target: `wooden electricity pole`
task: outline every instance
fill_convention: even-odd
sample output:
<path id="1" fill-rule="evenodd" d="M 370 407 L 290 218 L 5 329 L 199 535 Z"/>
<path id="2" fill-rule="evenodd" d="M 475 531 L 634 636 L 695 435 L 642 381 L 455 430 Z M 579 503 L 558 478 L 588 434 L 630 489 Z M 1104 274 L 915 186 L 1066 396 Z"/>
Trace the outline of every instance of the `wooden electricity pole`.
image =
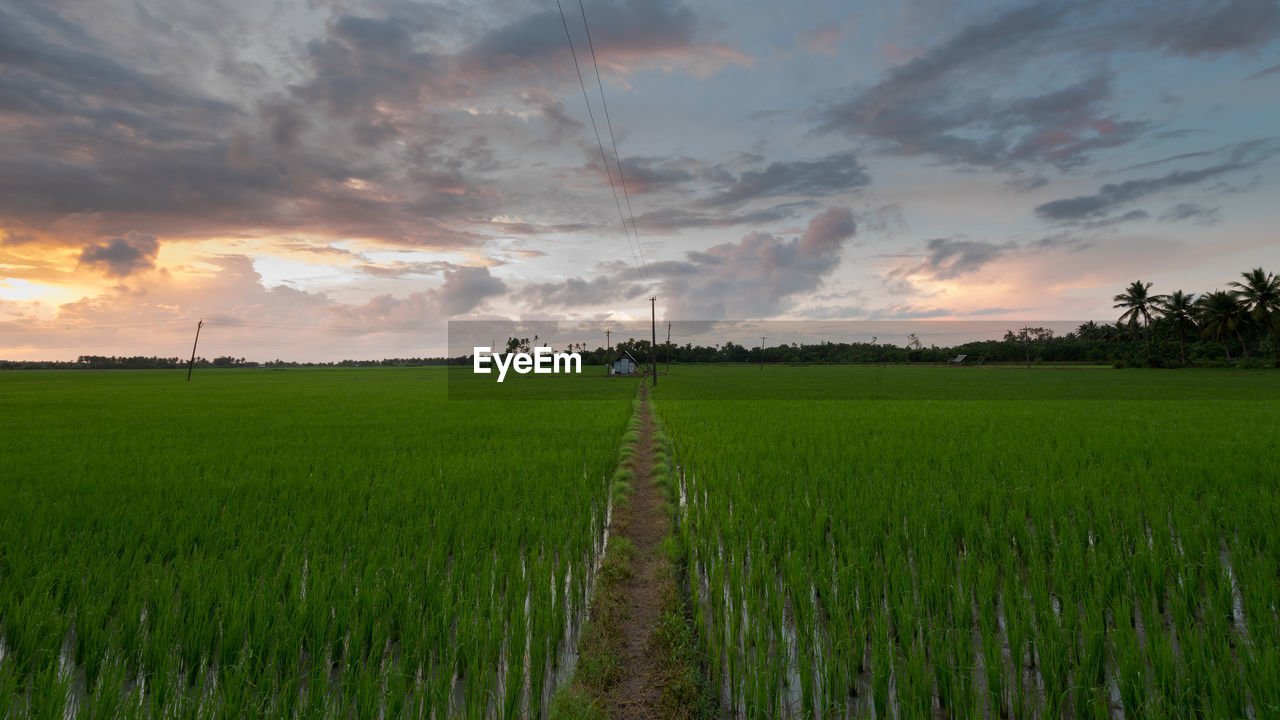
<path id="1" fill-rule="evenodd" d="M 667 354 L 666 367 L 666 371 L 669 375 L 670 360 L 671 356 L 671 344 L 670 340 L 671 328 L 671 324 L 669 321 L 668 325 L 666 346 Z"/>
<path id="2" fill-rule="evenodd" d="M 198 339 L 200 330 L 203 324 L 203 319 L 201 318 L 198 323 L 197 327 L 197 331 L 193 345 L 193 350 L 189 364 L 187 380 L 189 382 L 191 378 L 191 374 L 196 356 L 196 348 L 198 344 Z"/>
<path id="3" fill-rule="evenodd" d="M 764 367 L 764 357 L 765 343 L 766 337 L 762 336 L 761 339 L 761 347 L 760 366 L 760 370 L 763 371 Z"/>
<path id="4" fill-rule="evenodd" d="M 606 375 L 609 375 L 612 367 L 613 361 L 610 359 L 611 355 L 611 330 L 606 329 L 606 346 L 607 344 L 605 360 L 606 370 Z"/>
<path id="5" fill-rule="evenodd" d="M 652 383 L 655 388 L 657 384 L 656 355 L 656 297 L 651 297 L 651 355 Z"/>

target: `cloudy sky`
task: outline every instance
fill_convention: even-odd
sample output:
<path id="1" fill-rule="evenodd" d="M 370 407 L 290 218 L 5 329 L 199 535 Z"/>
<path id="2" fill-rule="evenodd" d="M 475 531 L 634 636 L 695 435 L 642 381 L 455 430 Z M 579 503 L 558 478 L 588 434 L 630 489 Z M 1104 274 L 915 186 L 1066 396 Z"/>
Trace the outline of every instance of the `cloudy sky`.
<path id="1" fill-rule="evenodd" d="M 200 354 L 322 360 L 431 354 L 442 349 L 447 318 L 628 319 L 648 317 L 648 296 L 658 296 L 658 316 L 676 319 L 1043 320 L 1113 319 L 1110 297 L 1134 279 L 1155 282 L 1155 291 L 1215 289 L 1256 265 L 1280 271 L 1280 8 L 1273 1 L 972 3 L 920 0 L 899 3 L 585 0 L 589 45 L 578 0 L 547 1 L 417 2 L 410 0 L 0 0 L 0 358 L 62 359 L 84 354 L 183 355 L 199 317 L 208 320 Z M 565 36 L 568 25 L 588 99 Z"/>

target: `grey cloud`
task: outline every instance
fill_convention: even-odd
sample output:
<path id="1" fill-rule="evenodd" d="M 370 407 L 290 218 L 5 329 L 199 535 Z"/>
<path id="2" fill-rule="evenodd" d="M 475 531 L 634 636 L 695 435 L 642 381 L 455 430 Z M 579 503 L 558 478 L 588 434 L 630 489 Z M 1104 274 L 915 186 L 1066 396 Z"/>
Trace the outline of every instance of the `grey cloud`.
<path id="1" fill-rule="evenodd" d="M 439 261 L 431 262 L 397 262 L 389 264 L 377 264 L 367 263 L 360 266 L 360 271 L 368 275 L 385 278 L 401 278 L 411 276 L 422 276 L 438 274 L 455 266 L 451 263 Z"/>
<path id="2" fill-rule="evenodd" d="M 856 234 L 856 225 L 852 212 L 846 208 L 831 208 L 815 216 L 800 237 L 788 241 L 763 232 L 751 232 L 737 242 L 713 246 L 700 253 L 688 253 L 685 261 L 650 265 L 650 274 L 661 279 L 659 292 L 672 316 L 715 319 L 765 317 L 778 313 L 791 296 L 818 288 L 823 279 L 838 267 L 841 247 Z"/>
<path id="3" fill-rule="evenodd" d="M 719 258 L 700 251 L 687 251 L 686 258 L 690 261 L 671 260 L 651 262 L 645 266 L 648 275 L 660 278 L 671 278 L 684 276 L 689 277 L 697 276 L 702 266 L 722 264 Z"/>
<path id="4" fill-rule="evenodd" d="M 296 146 L 300 135 L 306 128 L 308 124 L 306 119 L 300 109 L 287 103 L 277 102 L 263 102 L 259 108 L 259 113 L 263 120 L 269 128 L 272 141 L 277 145 L 286 148 L 292 148 Z"/>
<path id="5" fill-rule="evenodd" d="M 1274 0 L 1231 0 L 1227 2 L 1196 3 L 1180 8 L 1175 7 L 1173 12 L 1157 12 L 1151 14 L 1147 37 L 1151 46 L 1163 49 L 1172 54 L 1188 56 L 1213 55 L 1231 51 L 1257 48 L 1272 42 L 1280 28 L 1280 8 Z"/>
<path id="6" fill-rule="evenodd" d="M 439 291 L 439 299 L 440 305 L 445 314 L 450 316 L 463 314 L 474 309 L 487 299 L 505 293 L 508 288 L 501 279 L 493 277 L 487 267 L 461 266 L 444 272 L 444 282 Z"/>
<path id="7" fill-rule="evenodd" d="M 500 279 L 492 276 L 487 267 L 455 265 L 444 271 L 444 281 L 441 286 L 399 297 L 388 294 L 377 296 L 360 305 L 330 304 L 325 309 L 330 317 L 345 326 L 363 328 L 362 332 L 374 333 L 385 329 L 419 326 L 426 322 L 439 321 L 452 316 L 463 315 L 479 307 L 488 299 L 505 293 L 508 286 Z"/>
<path id="8" fill-rule="evenodd" d="M 634 157 L 625 159 L 622 166 L 626 185 L 629 192 L 643 193 L 677 189 L 682 185 L 694 180 L 697 176 L 693 170 L 697 163 L 689 158 L 668 159 L 652 157 Z"/>
<path id="9" fill-rule="evenodd" d="M 885 79 L 849 100 L 829 106 L 819 113 L 820 131 L 864 135 L 883 142 L 893 151 L 908 154 L 931 153 L 953 161 L 992 163 L 1004 149 L 1005 141 L 993 133 L 981 140 L 945 134 L 947 130 L 985 121 L 991 113 L 985 98 L 956 100 L 957 91 L 943 83 L 948 76 L 980 69 L 1003 55 L 1029 50 L 1035 46 L 1035 37 L 1051 28 L 1067 14 L 1068 7 L 1060 4 L 1040 4 L 1009 11 L 988 22 L 969 26 L 948 41 L 922 56 L 890 71 Z M 1012 107 L 1003 111 L 1007 124 L 1013 114 Z"/>
<path id="10" fill-rule="evenodd" d="M 1027 176 L 1019 175 L 1011 178 L 1004 183 L 1006 187 L 1018 192 L 1028 192 L 1040 188 L 1050 183 L 1049 179 L 1038 174 Z"/>
<path id="11" fill-rule="evenodd" d="M 774 222 L 793 218 L 801 211 L 814 208 L 818 203 L 817 199 L 779 204 L 769 208 L 740 213 L 726 214 L 718 212 L 702 212 L 679 208 L 662 208 L 643 213 L 635 218 L 638 227 L 649 232 L 671 232 L 687 229 L 707 227 L 727 227 Z"/>
<path id="12" fill-rule="evenodd" d="M 1208 207 L 1192 202 L 1179 202 L 1158 217 L 1161 222 L 1177 222 L 1188 221 L 1207 226 L 1217 223 L 1220 219 L 1220 208 L 1214 207 Z"/>
<path id="13" fill-rule="evenodd" d="M 697 161 L 687 157 L 668 158 L 664 157 L 645 156 L 624 158 L 622 164 L 623 178 L 628 194 L 633 195 L 678 190 L 687 183 L 699 178 Z M 608 179 L 599 153 L 593 148 L 588 154 L 588 159 L 584 167 L 599 183 L 608 183 Z M 611 153 L 609 159 L 609 171 L 616 180 L 618 176 L 618 168 Z"/>
<path id="14" fill-rule="evenodd" d="M 1111 97 L 1113 76 L 1103 73 L 1048 93 L 1002 102 L 986 94 L 967 95 L 955 86 L 934 87 L 934 81 L 921 82 L 919 89 L 896 90 L 884 98 L 873 89 L 851 101 L 830 108 L 824 112 L 822 130 L 868 136 L 881 142 L 883 149 L 905 155 L 928 154 L 955 164 L 1014 168 L 1023 163 L 1047 163 L 1070 168 L 1084 162 L 1093 151 L 1133 142 L 1147 127 L 1145 122 L 1109 119 L 1102 105 Z"/>
<path id="15" fill-rule="evenodd" d="M 759 225 L 791 220 L 803 213 L 812 211 L 819 206 L 820 200 L 813 199 L 781 203 L 770 207 L 744 212 L 727 214 L 713 211 L 697 211 L 680 208 L 661 208 L 644 213 L 635 219 L 641 229 L 650 232 L 675 232 L 688 229 L 712 227 L 732 227 L 742 225 Z M 857 213 L 854 218 L 863 231 L 893 236 L 903 232 L 906 226 L 901 207 L 895 204 L 889 204 Z"/>
<path id="16" fill-rule="evenodd" d="M 315 39 L 295 39 L 304 55 L 286 58 L 291 85 L 271 86 L 272 75 L 258 68 L 253 81 L 229 89 L 205 76 L 183 75 L 192 68 L 247 72 L 240 42 L 225 36 L 246 22 L 231 5 L 222 21 L 195 30 L 207 44 L 190 48 L 192 58 L 217 50 L 225 54 L 174 68 L 163 63 L 172 47 L 143 34 L 126 50 L 94 38 L 99 29 L 72 17 L 71 8 L 35 3 L 0 6 L 0 179 L 0 213 L 20 231 L 43 230 L 71 215 L 93 225 L 92 234 L 112 236 L 128 232 L 145 213 L 150 231 L 175 239 L 233 232 L 285 231 L 371 239 L 409 247 L 474 247 L 486 241 L 484 218 L 521 212 L 531 196 L 504 191 L 515 183 L 509 144 L 492 148 L 486 131 L 506 132 L 497 141 L 524 143 L 528 133 L 516 112 L 534 111 L 553 140 L 581 130 L 581 121 L 566 111 L 557 93 L 571 81 L 562 30 L 537 38 L 538 22 L 521 16 L 496 29 L 482 27 L 493 19 L 394 1 L 336 11 Z M 589 7 L 598 51 L 610 48 L 621 62 L 675 58 L 705 48 L 705 25 L 694 11 L 675 3 L 621 2 Z M 637 167 L 636 182 L 680 182 L 672 168 Z M 481 107 L 479 116 L 458 113 L 458 105 Z M 557 53 L 555 62 L 533 62 L 543 53 Z"/>
<path id="17" fill-rule="evenodd" d="M 1015 248 L 1011 243 L 998 244 L 984 241 L 942 238 L 927 241 L 923 258 L 919 263 L 898 268 L 888 273 L 887 278 L 902 279 L 914 276 L 925 276 L 937 280 L 950 279 L 976 271 L 992 261 L 1001 257 Z"/>
<path id="18" fill-rule="evenodd" d="M 358 118 L 383 117 L 382 106 L 418 109 L 426 102 L 443 103 L 480 100 L 510 93 L 539 109 L 548 120 L 553 141 L 559 141 L 561 133 L 579 122 L 565 114 L 559 100 L 548 93 L 529 88 L 544 89 L 554 85 L 575 86 L 578 80 L 569 63 L 564 24 L 559 13 L 538 5 L 536 11 L 495 27 L 471 29 L 455 53 L 442 48 L 457 46 L 456 32 L 443 43 L 428 44 L 424 38 L 451 34 L 424 18 L 406 23 L 408 11 L 404 5 L 393 5 L 360 14 L 350 11 L 329 22 L 326 36 L 308 43 L 308 58 L 313 68 L 312 78 L 292 89 L 297 99 L 321 105 L 331 112 Z M 649 59 L 678 64 L 713 46 L 704 39 L 705 24 L 699 14 L 678 2 L 589 2 L 593 44 L 598 56 L 617 69 Z M 567 9 L 569 29 L 583 49 L 587 45 L 580 18 L 575 19 L 572 4 Z"/>
<path id="19" fill-rule="evenodd" d="M 896 237 L 907 230 L 907 224 L 900 205 L 893 203 L 866 210 L 855 214 L 855 218 L 863 231 L 883 235 L 887 237 Z"/>
<path id="20" fill-rule="evenodd" d="M 1189 159 L 1197 157 L 1204 157 L 1212 155 L 1213 151 L 1197 151 L 1195 152 L 1183 153 L 1162 159 L 1135 164 L 1117 170 L 1116 173 L 1121 173 L 1133 170 L 1156 166 L 1185 159 Z"/>
<path id="21" fill-rule="evenodd" d="M 1095 246 L 1095 242 L 1092 238 L 1079 236 L 1071 232 L 1061 232 L 1040 238 L 1029 244 L 1028 247 L 1038 249 L 1064 248 L 1070 251 L 1075 252 L 1088 249 Z"/>
<path id="22" fill-rule="evenodd" d="M 705 24 L 698 14 L 678 2 L 658 0 L 651 2 L 588 2 L 585 10 L 590 19 L 591 39 L 598 56 L 624 62 L 641 58 L 688 50 L 701 42 Z M 567 53 L 564 25 L 558 11 L 544 10 L 484 34 L 462 53 L 459 59 L 468 74 L 523 73 L 531 68 L 552 63 L 563 66 Z M 576 11 L 575 3 L 566 3 L 566 18 L 576 44 L 587 45 L 581 17 Z"/>
<path id="23" fill-rule="evenodd" d="M 1018 257 L 1056 249 L 1078 251 L 1094 246 L 1094 238 L 1067 231 L 1030 241 L 1016 241 L 994 242 L 986 240 L 971 240 L 963 237 L 939 238 L 926 241 L 918 253 L 888 255 L 883 257 L 899 257 L 903 260 L 883 275 L 886 289 L 897 294 L 914 294 L 917 290 L 912 282 L 912 278 L 923 278 L 936 281 L 953 279 L 978 272 L 991 263 L 1005 258 Z M 1119 217 L 1093 223 L 1080 224 L 1079 230 L 1096 230 L 1111 225 L 1148 218 L 1148 212 L 1135 210 Z"/>
<path id="24" fill-rule="evenodd" d="M 1251 167 L 1275 155 L 1280 149 L 1271 141 L 1256 141 L 1233 147 L 1227 159 L 1217 164 L 1193 170 L 1177 171 L 1161 176 L 1105 184 L 1094 194 L 1053 201 L 1038 206 L 1035 211 L 1039 217 L 1050 222 L 1075 223 L 1101 217 L 1140 198 L 1164 191 L 1194 184 Z"/>
<path id="25" fill-rule="evenodd" d="M 139 271 L 154 267 L 154 260 L 158 252 L 159 244 L 155 237 L 131 232 L 124 237 L 114 238 L 103 243 L 95 243 L 87 245 L 82 249 L 80 260 L 81 264 L 97 267 L 104 270 L 109 276 L 124 277 Z"/>
<path id="26" fill-rule="evenodd" d="M 825 278 L 838 267 L 842 246 L 858 232 L 854 214 L 848 208 L 830 208 L 814 216 L 801 236 L 789 240 L 755 230 L 735 242 L 724 243 L 699 251 L 686 252 L 684 259 L 652 262 L 647 265 L 647 276 L 658 283 L 657 294 L 662 297 L 668 316 L 707 319 L 768 317 L 779 312 L 794 295 L 817 289 Z M 545 306 L 595 305 L 642 296 L 648 288 L 633 281 L 633 269 L 615 265 L 610 272 L 588 281 L 579 278 L 527 286 L 515 295 L 516 299 Z"/>
<path id="27" fill-rule="evenodd" d="M 409 30 L 394 17 L 378 18 L 343 15 L 330 22 L 326 36 L 308 43 L 307 54 L 314 73 L 309 81 L 293 88 L 293 95 L 309 102 L 323 105 L 327 112 L 347 116 L 381 115 L 375 107 L 382 100 L 397 105 L 419 101 L 424 87 L 438 86 L 444 76 L 441 59 L 428 52 L 417 50 Z"/>
<path id="28" fill-rule="evenodd" d="M 550 91 L 542 88 L 530 88 L 523 91 L 520 96 L 525 103 L 539 110 L 547 125 L 548 139 L 552 145 L 558 145 L 568 138 L 572 137 L 584 128 L 583 122 L 569 114 L 562 100 Z"/>
<path id="29" fill-rule="evenodd" d="M 1254 174 L 1242 183 L 1232 183 L 1225 180 L 1219 181 L 1207 186 L 1204 190 L 1206 195 L 1215 195 L 1241 193 L 1260 187 L 1263 183 L 1263 178 L 1261 174 Z"/>
<path id="30" fill-rule="evenodd" d="M 956 314 L 953 310 L 945 308 L 929 307 L 924 307 L 908 304 L 894 304 L 881 308 L 876 309 L 866 315 L 868 320 L 879 320 L 900 319 L 904 320 L 917 319 L 925 319 L 949 316 Z"/>
<path id="31" fill-rule="evenodd" d="M 1191 136 L 1208 132 L 1204 129 L 1180 128 L 1182 129 L 1175 129 L 1155 132 L 1151 133 L 1151 138 L 1159 140 L 1170 139 L 1174 139 Z"/>
<path id="32" fill-rule="evenodd" d="M 5 135 L 5 152 L 0 155 L 0 211 L 11 218 L 39 224 L 70 213 L 145 213 L 216 224 L 219 214 L 230 211 L 252 226 L 275 214 L 274 201 L 302 194 L 297 187 L 308 176 L 314 182 L 342 176 L 336 166 L 319 163 L 291 177 L 269 165 L 239 166 L 229 161 L 233 148 L 226 131 L 245 122 L 249 116 L 224 102 L 193 96 L 170 86 L 163 77 L 138 72 L 91 50 L 95 44 L 80 37 L 78 46 L 68 46 L 57 30 L 67 25 L 50 10 L 19 15 L 0 10 L 0 66 L 0 96 L 11 90 L 40 102 L 19 105 L 0 102 L 0 113 L 20 118 L 25 131 Z"/>
<path id="33" fill-rule="evenodd" d="M 516 294 L 516 300 L 540 307 L 569 307 L 599 305 L 618 300 L 633 299 L 642 295 L 645 289 L 642 285 L 622 281 L 619 277 L 602 275 L 588 281 L 577 277 L 560 282 L 539 283 L 527 286 Z M 655 264 L 649 266 L 651 273 Z"/>
<path id="34" fill-rule="evenodd" d="M 803 314 L 806 318 L 821 319 L 844 319 L 864 317 L 867 313 L 865 304 L 848 304 L 846 305 L 824 305 L 808 306 L 803 309 Z"/>
<path id="35" fill-rule="evenodd" d="M 1250 75 L 1245 79 L 1252 80 L 1258 79 L 1280 72 L 1280 64 L 1278 64 L 1265 68 Z"/>
<path id="36" fill-rule="evenodd" d="M 1134 222 L 1149 219 L 1151 214 L 1142 209 L 1133 209 L 1120 215 L 1096 220 L 1078 223 L 1078 226 L 1083 229 L 1090 230 L 1099 230 L 1130 222 Z"/>
<path id="37" fill-rule="evenodd" d="M 949 75 L 982 68 L 1006 55 L 1032 49 L 1039 45 L 1039 36 L 1051 31 L 1071 12 L 1071 5 L 1055 2 L 1042 2 L 1006 11 L 986 22 L 973 24 L 963 29 L 949 40 L 925 54 L 891 70 L 889 76 L 863 95 L 860 105 L 869 115 L 879 116 L 906 101 L 913 101 L 922 94 L 937 90 L 944 79 Z"/>
<path id="38" fill-rule="evenodd" d="M 870 184 L 870 177 L 852 152 L 831 155 L 810 161 L 773 162 L 764 169 L 744 172 L 723 190 L 698 202 L 698 206 L 706 208 L 734 207 L 755 199 L 792 195 L 814 197 L 823 197 L 863 188 Z"/>
<path id="39" fill-rule="evenodd" d="M 857 228 L 853 214 L 848 209 L 832 208 L 814 217 L 800 238 L 799 250 L 802 254 L 815 257 L 822 256 L 830 256 L 838 253 L 840 246 L 847 240 L 855 235 Z"/>
<path id="40" fill-rule="evenodd" d="M 60 114 L 63 120 L 78 118 L 105 132 L 117 125 L 127 126 L 129 135 L 156 141 L 176 141 L 191 138 L 191 131 L 178 125 L 197 120 L 230 121 L 239 111 L 233 106 L 217 100 L 191 95 L 162 76 L 141 73 L 92 49 L 98 45 L 79 28 L 59 16 L 55 11 L 33 3 L 18 10 L 0 7 L 0 65 L 7 71 L 0 74 L 0 111 L 24 114 Z M 106 89 L 124 102 L 101 103 L 92 101 Z"/>
<path id="41" fill-rule="evenodd" d="M 462 227 L 472 218 L 492 214 L 498 197 L 477 192 L 474 175 L 492 167 L 492 153 L 475 141 L 450 148 L 451 137 L 428 126 L 394 153 L 369 153 L 364 147 L 401 132 L 378 113 L 337 118 L 351 132 L 335 135 L 332 117 L 298 103 L 297 97 L 279 93 L 247 104 L 253 112 L 170 88 L 162 75 L 153 76 L 99 54 L 90 40 L 70 47 L 56 29 L 64 24 L 52 10 L 0 11 L 0 111 L 19 129 L 0 138 L 0 214 L 28 228 L 44 228 L 69 215 L 93 219 L 100 234 L 124 233 L 144 213 L 151 228 L 170 237 L 272 229 L 380 239 L 402 245 L 452 247 L 478 244 L 484 238 Z M 398 50 L 394 30 L 339 19 L 330 29 L 340 47 L 376 55 Z M 334 85 L 351 89 L 355 103 L 363 87 L 379 80 L 349 74 Z M 380 65 L 364 63 L 355 70 L 375 75 Z M 40 102 L 5 103 L 8 94 Z"/>
<path id="42" fill-rule="evenodd" d="M 354 253 L 348 250 L 330 245 L 322 245 L 296 240 L 290 240 L 277 245 L 277 247 L 294 252 L 305 253 L 319 255 L 328 255 L 342 257 L 357 257 L 356 253 Z"/>
<path id="43" fill-rule="evenodd" d="M 1113 206 L 1122 201 L 1115 198 L 1105 196 L 1109 188 L 1116 187 L 1111 185 L 1105 185 L 1099 194 L 1052 201 L 1038 206 L 1035 211 L 1041 218 L 1052 221 L 1072 221 L 1091 216 L 1102 215 Z"/>
<path id="44" fill-rule="evenodd" d="M 1064 65 L 1086 57 L 1095 65 L 1113 53 L 1145 48 L 1180 55 L 1208 55 L 1258 49 L 1277 37 L 1276 5 L 1268 0 L 1237 0 L 1225 3 L 1188 0 L 1156 4 L 1087 2 L 1071 3 L 1048 0 L 1003 11 L 968 26 L 924 54 L 891 70 L 883 80 L 852 96 L 819 109 L 815 115 L 819 132 L 837 132 L 876 140 L 888 152 L 910 155 L 930 155 L 949 163 L 1009 169 L 1025 163 L 1046 163 L 1065 168 L 1077 166 L 1096 151 L 1131 143 L 1152 127 L 1146 122 L 1114 117 L 1106 107 L 1112 96 L 1112 75 L 1096 72 L 1090 77 L 1030 99 L 1001 100 L 1000 93 L 1033 59 L 1055 57 Z"/>

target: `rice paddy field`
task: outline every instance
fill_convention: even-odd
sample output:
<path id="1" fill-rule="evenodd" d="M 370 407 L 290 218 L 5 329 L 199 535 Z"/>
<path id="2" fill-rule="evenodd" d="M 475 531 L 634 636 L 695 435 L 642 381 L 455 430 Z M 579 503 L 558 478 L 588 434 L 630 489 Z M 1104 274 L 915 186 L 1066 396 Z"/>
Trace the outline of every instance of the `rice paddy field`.
<path id="1" fill-rule="evenodd" d="M 523 404 L 511 382 L 500 399 L 449 402 L 443 369 L 407 368 L 362 370 L 206 371 L 186 384 L 183 372 L 13 372 L 0 378 L 0 717 L 462 717 L 539 715 L 552 689 L 572 669 L 574 634 L 582 616 L 605 525 L 607 490 L 636 384 L 565 384 L 554 400 Z"/>
<path id="2" fill-rule="evenodd" d="M 725 712 L 748 717 L 1280 717 L 1280 429 L 1280 378 L 1273 373 L 1121 371 L 1094 369 L 770 367 L 685 369 L 659 383 L 657 408 L 673 440 L 681 485 L 682 532 L 696 620 Z"/>
<path id="3" fill-rule="evenodd" d="M 693 624 L 724 715 L 743 717 L 1276 717 L 1280 709 L 1280 377 L 1273 373 L 1021 368 L 685 366 L 660 379 L 653 404 L 672 440 L 680 494 L 676 546 L 687 563 Z M 207 370 L 189 383 L 167 371 L 24 371 L 0 376 L 0 717 L 539 717 L 573 668 L 575 639 L 605 539 L 609 490 L 638 380 L 547 375 L 465 394 L 438 368 Z"/>

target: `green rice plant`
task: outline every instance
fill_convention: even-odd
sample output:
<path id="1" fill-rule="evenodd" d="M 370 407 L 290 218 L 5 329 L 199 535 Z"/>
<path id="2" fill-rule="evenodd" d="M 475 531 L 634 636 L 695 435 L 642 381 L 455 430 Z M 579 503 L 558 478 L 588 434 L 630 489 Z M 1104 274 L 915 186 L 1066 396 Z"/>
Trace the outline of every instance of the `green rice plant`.
<path id="1" fill-rule="evenodd" d="M 1150 708 L 1147 702 L 1147 662 L 1139 645 L 1137 633 L 1134 624 L 1134 606 L 1128 597 L 1122 595 L 1114 599 L 1112 606 L 1113 620 L 1113 630 L 1110 634 L 1114 649 L 1116 672 L 1121 698 L 1126 715 L 1140 717 L 1150 715 Z"/>
<path id="2" fill-rule="evenodd" d="M 287 717 L 348 712 L 394 713 L 414 702 L 440 716 L 490 705 L 504 629 L 523 622 L 530 647 L 559 648 L 568 614 L 582 612 L 559 596 L 585 597 L 589 574 L 576 571 L 565 589 L 567 563 L 591 563 L 602 533 L 609 486 L 634 384 L 585 385 L 572 378 L 553 378 L 562 397 L 527 407 L 557 418 L 557 424 L 511 422 L 519 392 L 450 402 L 445 395 L 442 369 L 215 373 L 180 390 L 166 373 L 4 375 L 0 380 L 0 400 L 46 432 L 40 444 L 7 413 L 0 421 L 0 612 L 4 636 L 0 706 L 17 697 L 40 698 L 40 713 L 62 714 L 59 661 L 66 640 L 72 678 L 84 678 L 80 714 L 151 717 L 161 714 Z M 540 688 L 550 650 L 510 668 L 504 688 Z M 525 592 L 537 582 L 546 592 Z"/>
<path id="3" fill-rule="evenodd" d="M 1153 623 L 1148 625 L 1148 648 L 1147 655 L 1151 667 L 1152 683 L 1156 692 L 1151 714 L 1154 715 L 1184 706 L 1184 697 L 1180 689 L 1179 670 L 1171 636 Z M 1152 612 L 1147 617 L 1158 618 L 1159 614 Z"/>
<path id="4" fill-rule="evenodd" d="M 892 671 L 894 651 L 892 642 L 889 636 L 889 624 L 887 616 L 883 613 L 877 613 L 874 620 L 871 643 L 872 651 L 872 692 L 876 717 L 886 717 L 891 703 L 890 694 L 890 682 Z"/>
<path id="5" fill-rule="evenodd" d="M 851 684 L 863 662 L 851 629 L 875 616 L 902 667 L 896 682 L 905 708 L 909 649 L 923 646 L 940 704 L 947 695 L 959 714 L 982 712 L 974 683 L 987 687 L 992 713 L 1036 716 L 1108 714 L 1111 683 L 1133 698 L 1147 684 L 1173 714 L 1191 714 L 1195 708 L 1233 707 L 1232 693 L 1215 689 L 1213 673 L 1269 672 L 1253 649 L 1277 650 L 1274 571 L 1277 543 L 1266 523 L 1280 518 L 1273 487 L 1280 461 L 1268 454 L 1237 451 L 1251 421 L 1280 396 L 1274 378 L 1213 373 L 1094 375 L 1074 371 L 947 373 L 927 368 L 891 368 L 875 377 L 858 367 L 780 368 L 766 378 L 732 368 L 686 368 L 659 387 L 656 404 L 693 486 L 685 532 L 691 557 L 753 571 L 722 576 L 732 598 L 741 584 L 748 599 L 702 619 L 727 656 L 768 645 L 788 622 L 773 603 L 754 600 L 779 591 L 753 569 L 789 563 L 787 574 L 806 576 L 825 606 L 814 623 L 833 641 L 805 646 L 825 683 Z M 774 665 L 722 658 L 722 665 L 747 674 L 777 674 Z M 1235 580 L 1220 570 L 1219 545 L 1225 541 Z M 986 671 L 973 678 L 973 637 Z M 1106 613 L 1118 609 L 1131 619 L 1113 629 Z M 1146 640 L 1138 643 L 1134 619 L 1140 607 Z M 1029 673 L 1044 682 L 1043 697 L 1031 692 Z M 888 679 L 873 672 L 873 696 Z"/>
<path id="6" fill-rule="evenodd" d="M 932 665 L 930 670 L 936 684 L 938 703 L 941 709 L 950 712 L 956 709 L 958 674 L 955 658 L 951 655 L 951 647 L 946 636 L 955 630 L 947 628 L 945 623 L 939 623 L 940 627 L 936 628 L 925 635 L 925 649 L 929 661 Z"/>
<path id="7" fill-rule="evenodd" d="M 919 647 L 941 702 L 945 693 L 959 715 L 977 711 L 971 629 L 979 626 L 979 655 L 1012 657 L 1002 679 L 1011 714 L 1106 714 L 1112 676 L 1128 705 L 1149 672 L 1151 714 L 1267 714 L 1280 684 L 1277 561 L 1275 478 L 1280 466 L 1273 454 L 1240 451 L 1239 438 L 1275 435 L 1274 427 L 1255 424 L 1278 399 L 1274 377 L 1215 373 L 941 372 L 926 368 L 889 368 L 873 378 L 860 367 L 812 367 L 753 374 L 731 368 L 691 368 L 669 377 L 657 392 L 657 409 L 674 442 L 658 453 L 680 461 L 688 499 L 678 519 L 680 547 L 690 566 L 693 608 L 714 683 L 759 716 L 781 707 L 795 677 L 802 707 L 834 716 L 861 670 L 866 647 L 904 666 L 895 679 L 903 705 L 924 702 L 906 667 Z M 0 663 L 0 691 L 32 706 L 37 695 L 63 708 L 52 689 L 63 648 L 88 689 L 81 709 L 124 705 L 123 716 L 204 712 L 290 715 L 419 702 L 441 714 L 510 709 L 510 688 L 538 685 L 564 634 L 565 616 L 580 611 L 599 543 L 633 386 L 553 380 L 565 391 L 548 409 L 562 425 L 557 431 L 513 421 L 524 413 L 512 396 L 449 402 L 434 370 L 217 372 L 177 394 L 165 373 L 15 373 L 0 377 L 0 402 L 17 411 L 0 419 L 0 608 L 6 656 Z M 503 677 L 504 697 L 494 697 L 503 642 L 520 622 L 529 636 L 529 677 Z M 1022 657 L 1031 657 L 1045 684 L 1044 708 L 1035 708 L 1023 684 Z M 1145 644 L 1116 615 L 1120 597 L 1141 613 Z M 888 677 L 872 672 L 874 704 L 887 703 Z M 787 624 L 795 626 L 795 662 L 785 656 Z"/>
<path id="8" fill-rule="evenodd" d="M 1280 688 L 1269 678 L 1275 678 L 1280 670 L 1280 656 L 1273 652 L 1259 653 L 1255 651 L 1249 655 L 1249 670 L 1246 674 L 1246 689 L 1256 717 L 1268 717 L 1280 714 Z"/>
<path id="9" fill-rule="evenodd" d="M 975 621 L 972 610 L 972 598 L 969 588 L 957 579 L 950 594 L 949 605 L 950 626 L 946 628 L 947 645 L 953 662 L 951 703 L 945 707 L 949 710 L 964 715 L 982 703 L 975 688 L 975 666 L 973 662 L 974 652 L 972 641 L 972 628 Z"/>

